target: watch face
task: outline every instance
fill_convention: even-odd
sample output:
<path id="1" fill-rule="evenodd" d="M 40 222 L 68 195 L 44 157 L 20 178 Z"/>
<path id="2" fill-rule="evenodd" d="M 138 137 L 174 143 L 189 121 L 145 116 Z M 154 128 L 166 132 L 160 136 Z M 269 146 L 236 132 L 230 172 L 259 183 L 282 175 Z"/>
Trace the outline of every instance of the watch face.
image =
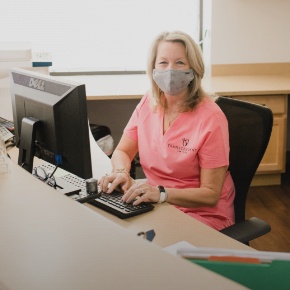
<path id="1" fill-rule="evenodd" d="M 165 192 L 165 188 L 161 185 L 158 185 L 158 188 L 160 192 Z"/>

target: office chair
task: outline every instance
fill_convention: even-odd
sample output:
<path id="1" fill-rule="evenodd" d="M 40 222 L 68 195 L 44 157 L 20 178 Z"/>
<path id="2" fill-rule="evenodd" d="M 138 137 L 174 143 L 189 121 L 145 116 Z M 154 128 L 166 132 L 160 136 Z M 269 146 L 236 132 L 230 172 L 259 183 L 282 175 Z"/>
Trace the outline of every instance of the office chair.
<path id="1" fill-rule="evenodd" d="M 233 179 L 236 191 L 236 195 L 234 200 L 235 218 L 235 224 L 220 231 L 222 233 L 248 245 L 250 241 L 263 235 L 270 232 L 271 228 L 268 223 L 256 217 L 252 217 L 246 220 L 245 217 L 245 210 L 248 191 L 253 178 L 266 150 L 272 132 L 273 118 L 272 112 L 269 108 L 260 105 L 225 97 L 217 97 L 216 102 L 222 110 L 227 118 L 229 127 L 230 151 L 230 159 L 229 170 Z"/>

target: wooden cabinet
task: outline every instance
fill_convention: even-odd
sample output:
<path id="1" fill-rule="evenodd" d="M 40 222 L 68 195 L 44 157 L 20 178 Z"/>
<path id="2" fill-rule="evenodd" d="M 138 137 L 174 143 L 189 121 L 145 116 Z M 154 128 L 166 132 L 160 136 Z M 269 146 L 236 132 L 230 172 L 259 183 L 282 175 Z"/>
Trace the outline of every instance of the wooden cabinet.
<path id="1" fill-rule="evenodd" d="M 262 160 L 252 183 L 252 186 L 265 185 L 276 185 L 281 183 L 281 173 L 285 172 L 286 154 L 286 143 L 287 135 L 286 137 L 287 125 L 287 110 L 288 106 L 287 104 L 288 96 L 281 94 L 279 95 L 260 95 L 238 96 L 228 96 L 234 98 L 267 106 L 272 110 L 274 119 L 272 132 L 268 147 Z"/>

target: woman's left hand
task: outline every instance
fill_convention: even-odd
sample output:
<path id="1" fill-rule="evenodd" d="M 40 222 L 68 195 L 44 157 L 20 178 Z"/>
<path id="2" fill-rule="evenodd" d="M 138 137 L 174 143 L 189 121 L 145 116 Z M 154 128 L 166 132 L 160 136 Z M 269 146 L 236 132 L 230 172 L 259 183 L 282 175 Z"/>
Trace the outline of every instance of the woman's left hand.
<path id="1" fill-rule="evenodd" d="M 137 205 L 141 203 L 142 202 L 158 202 L 160 198 L 160 192 L 158 188 L 159 187 L 154 187 L 149 185 L 144 181 L 137 181 L 125 192 L 122 198 L 122 201 L 129 203 L 133 201 L 133 205 Z"/>

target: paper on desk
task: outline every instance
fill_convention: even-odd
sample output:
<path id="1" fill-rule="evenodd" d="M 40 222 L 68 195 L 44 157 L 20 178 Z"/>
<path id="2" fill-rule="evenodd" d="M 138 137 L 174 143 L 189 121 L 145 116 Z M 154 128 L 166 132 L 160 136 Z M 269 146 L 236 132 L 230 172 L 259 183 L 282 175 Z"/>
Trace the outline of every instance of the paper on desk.
<path id="1" fill-rule="evenodd" d="M 290 261 L 290 253 L 278 252 L 260 251 L 246 250 L 224 249 L 219 248 L 197 247 L 185 247 L 177 249 L 177 254 L 183 257 L 188 258 L 193 258 L 206 259 L 213 256 L 218 257 L 230 256 L 234 257 L 249 258 L 255 258 L 262 262 L 269 263 L 274 260 L 283 260 Z"/>
<path id="2" fill-rule="evenodd" d="M 186 241 L 182 241 L 180 242 L 179 242 L 164 248 L 165 251 L 169 253 L 174 255 L 178 255 L 179 251 L 183 249 L 187 249 L 188 250 L 196 248 L 188 242 Z"/>
<path id="3" fill-rule="evenodd" d="M 93 136 L 89 127 L 89 135 L 90 145 L 91 157 L 93 176 L 94 178 L 99 179 L 106 174 L 111 172 L 112 171 L 112 167 L 110 158 L 104 153 L 98 145 Z"/>

